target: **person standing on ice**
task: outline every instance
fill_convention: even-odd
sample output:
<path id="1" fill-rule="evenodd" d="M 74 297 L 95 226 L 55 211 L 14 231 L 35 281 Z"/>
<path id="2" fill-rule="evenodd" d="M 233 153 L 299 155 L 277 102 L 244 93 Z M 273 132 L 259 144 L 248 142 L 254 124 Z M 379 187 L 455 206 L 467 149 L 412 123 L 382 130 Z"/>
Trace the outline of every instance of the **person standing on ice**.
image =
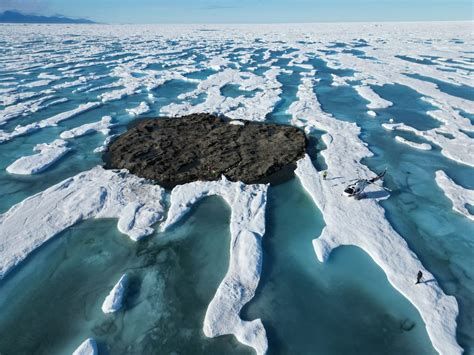
<path id="1" fill-rule="evenodd" d="M 326 179 L 328 175 L 328 174 L 327 170 L 325 170 L 322 175 L 323 176 L 323 180 L 327 180 Z"/>
<path id="2" fill-rule="evenodd" d="M 422 271 L 418 271 L 416 284 L 419 284 L 421 279 L 422 279 L 423 276 Z"/>

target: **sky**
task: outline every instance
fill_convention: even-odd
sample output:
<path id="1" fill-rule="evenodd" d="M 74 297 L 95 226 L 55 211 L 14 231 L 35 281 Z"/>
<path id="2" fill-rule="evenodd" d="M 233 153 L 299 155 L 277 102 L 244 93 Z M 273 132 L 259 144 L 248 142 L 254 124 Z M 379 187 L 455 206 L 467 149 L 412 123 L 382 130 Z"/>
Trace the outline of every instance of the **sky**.
<path id="1" fill-rule="evenodd" d="M 282 0 L 241 0 L 237 1 L 223 0 L 0 0 L 0 12 L 7 10 L 17 10 L 22 12 L 46 15 L 61 14 L 66 16 L 86 18 L 105 23 L 269 23 L 314 22 L 416 21 L 473 20 L 474 0 Z"/>

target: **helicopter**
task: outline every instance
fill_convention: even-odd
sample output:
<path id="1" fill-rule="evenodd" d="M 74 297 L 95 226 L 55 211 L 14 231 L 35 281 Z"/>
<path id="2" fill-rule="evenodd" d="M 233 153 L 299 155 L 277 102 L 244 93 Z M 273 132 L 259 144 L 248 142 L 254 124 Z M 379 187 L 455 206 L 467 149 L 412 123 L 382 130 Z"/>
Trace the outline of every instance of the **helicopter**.
<path id="1" fill-rule="evenodd" d="M 384 177 L 386 172 L 386 168 L 385 170 L 373 178 L 369 179 L 358 179 L 356 182 L 351 184 L 344 189 L 344 194 L 349 197 L 353 197 L 357 200 L 358 200 L 364 197 L 364 189 L 369 185 L 374 183 L 379 180 L 382 180 Z"/>

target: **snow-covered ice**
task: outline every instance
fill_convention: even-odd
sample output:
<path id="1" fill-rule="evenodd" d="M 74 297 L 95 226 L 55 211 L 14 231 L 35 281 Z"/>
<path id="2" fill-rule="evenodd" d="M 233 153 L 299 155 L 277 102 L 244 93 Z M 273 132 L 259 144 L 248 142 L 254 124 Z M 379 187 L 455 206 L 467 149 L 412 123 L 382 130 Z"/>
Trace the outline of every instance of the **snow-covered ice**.
<path id="1" fill-rule="evenodd" d="M 452 201 L 453 205 L 453 210 L 463 215 L 472 220 L 474 220 L 474 215 L 470 213 L 468 209 L 466 208 L 466 204 L 471 204 L 469 205 L 474 206 L 474 190 L 468 189 L 458 185 L 444 172 L 444 171 L 440 170 L 436 172 L 436 181 L 438 185 L 443 191 L 446 196 Z"/>
<path id="2" fill-rule="evenodd" d="M 92 151 L 95 153 L 100 153 L 106 151 L 108 146 L 113 139 L 118 136 L 115 134 L 113 135 L 107 136 L 102 145 L 97 147 Z"/>
<path id="3" fill-rule="evenodd" d="M 71 150 L 67 145 L 66 141 L 58 139 L 50 143 L 36 145 L 33 150 L 38 152 L 37 154 L 21 157 L 6 168 L 7 172 L 13 174 L 28 175 L 41 173 L 55 163 Z"/>
<path id="4" fill-rule="evenodd" d="M 395 140 L 400 143 L 407 145 L 416 149 L 425 150 L 431 150 L 431 145 L 427 143 L 417 143 L 406 139 L 400 136 L 395 136 Z"/>
<path id="5" fill-rule="evenodd" d="M 368 113 L 367 114 L 372 117 L 376 117 L 376 115 L 377 115 L 375 111 L 371 110 L 370 110 L 366 112 Z"/>
<path id="6" fill-rule="evenodd" d="M 456 318 L 458 314 L 458 306 L 455 297 L 445 295 L 430 272 L 426 270 L 401 236 L 397 234 L 385 218 L 385 213 L 382 207 L 377 203 L 378 199 L 387 197 L 387 193 L 370 185 L 365 198 L 359 201 L 345 196 L 342 191 L 351 177 L 357 174 L 362 177 L 371 175 L 367 168 L 360 163 L 361 159 L 372 154 L 359 138 L 360 129 L 354 124 L 337 120 L 330 115 L 322 111 L 316 96 L 312 90 L 313 84 L 311 78 L 305 77 L 297 93 L 299 99 L 290 106 L 294 124 L 312 129 L 319 129 L 328 132 L 321 137 L 328 148 L 321 152 L 332 176 L 342 177 L 342 183 L 335 184 L 321 178 L 308 155 L 298 162 L 296 173 L 302 184 L 323 214 L 326 225 L 321 235 L 312 242 L 318 259 L 322 262 L 327 260 L 332 250 L 342 245 L 354 245 L 364 249 L 384 271 L 390 283 L 406 297 L 419 311 L 425 323 L 428 334 L 435 349 L 442 354 L 461 354 L 462 350 L 456 341 Z M 427 279 L 433 279 L 433 282 L 415 285 L 415 277 L 418 270 L 422 270 Z M 351 176 L 346 175 L 351 171 Z"/>
<path id="7" fill-rule="evenodd" d="M 110 131 L 110 127 L 112 127 L 112 116 L 103 116 L 101 120 L 96 122 L 85 124 L 81 126 L 62 132 L 59 136 L 63 139 L 69 139 L 78 137 L 94 132 L 99 132 L 104 135 L 108 135 Z"/>
<path id="8" fill-rule="evenodd" d="M 90 110 L 101 105 L 101 103 L 97 102 L 91 102 L 79 105 L 77 108 L 61 113 L 40 121 L 25 125 L 20 125 L 16 126 L 14 130 L 10 132 L 7 132 L 0 130 L 0 143 L 8 141 L 19 136 L 25 135 L 43 128 L 55 126 L 59 123 L 63 121 L 74 117 L 80 114 Z"/>
<path id="9" fill-rule="evenodd" d="M 127 274 L 124 274 L 114 286 L 110 292 L 105 299 L 102 305 L 102 311 L 105 313 L 112 313 L 116 312 L 122 308 L 123 302 L 127 288 L 128 280 Z"/>
<path id="10" fill-rule="evenodd" d="M 170 116 L 177 116 L 192 113 L 207 112 L 221 115 L 225 115 L 233 119 L 256 121 L 261 121 L 265 120 L 266 115 L 271 112 L 273 107 L 278 100 L 281 93 L 281 84 L 277 79 L 281 69 L 273 67 L 264 72 L 263 76 L 258 76 L 249 72 L 243 73 L 237 70 L 229 68 L 215 74 L 211 75 L 205 80 L 201 81 L 196 89 L 191 92 L 178 96 L 179 99 L 186 100 L 182 103 L 173 103 L 161 109 L 161 113 Z M 242 90 L 250 91 L 255 91 L 255 95 L 248 97 L 242 95 L 237 97 L 226 97 L 221 94 L 221 88 L 228 84 L 232 84 L 239 85 Z M 203 93 L 207 94 L 205 101 L 199 104 L 195 105 L 188 101 Z"/>
<path id="11" fill-rule="evenodd" d="M 2 55 L 2 68 L 5 72 L 0 79 L 0 141 L 6 149 L 22 149 L 22 142 L 53 142 L 37 145 L 38 154 L 22 151 L 17 156 L 24 156 L 6 168 L 11 173 L 33 173 L 42 171 L 60 158 L 67 145 L 56 138 L 71 139 L 96 131 L 106 135 L 104 143 L 93 151 L 101 153 L 114 137 L 109 135 L 111 124 L 108 114 L 116 117 L 118 130 L 136 115 L 160 108 L 160 114 L 172 116 L 203 111 L 231 117 L 231 124 L 242 124 L 243 120 L 264 121 L 284 112 L 282 106 L 292 103 L 288 111 L 291 123 L 307 131 L 324 130 L 323 141 L 327 147 L 322 153 L 331 176 L 342 176 L 338 185 L 331 179 L 323 181 L 307 156 L 299 162 L 297 173 L 302 183 L 324 215 L 326 226 L 321 236 L 313 242 L 319 260 L 326 260 L 332 249 L 340 245 L 352 244 L 363 248 L 385 272 L 390 282 L 419 310 L 435 349 L 442 354 L 456 354 L 461 352 L 456 340 L 457 303 L 452 296 L 446 296 L 435 281 L 415 286 L 413 278 L 419 268 L 428 279 L 432 277 L 385 218 L 384 211 L 377 201 L 389 197 L 388 192 L 370 185 L 366 199 L 356 201 L 339 196 L 345 182 L 356 176 L 365 177 L 374 175 L 360 161 L 371 154 L 359 128 L 354 124 L 337 120 L 322 109 L 313 91 L 314 86 L 326 84 L 313 76 L 332 78 L 331 85 L 340 92 L 355 92 L 367 101 L 366 115 L 384 120 L 392 105 L 390 124 L 381 124 L 386 129 L 411 132 L 430 143 L 417 143 L 399 136 L 395 140 L 416 149 L 411 155 L 436 155 L 422 151 L 436 145 L 445 157 L 465 165 L 462 170 L 474 166 L 473 124 L 474 104 L 466 88 L 472 87 L 472 63 L 466 50 L 472 41 L 464 35 L 472 30 L 472 23 L 444 23 L 255 25 L 250 29 L 244 26 L 110 26 L 59 26 L 3 26 L 0 30 L 14 55 Z M 104 217 L 118 218 L 117 228 L 135 241 L 153 232 L 152 225 L 162 218 L 163 189 L 126 172 L 110 171 L 97 167 L 57 184 L 18 203 L 0 216 L 0 278 L 51 237 L 80 220 Z M 235 334 L 238 340 L 262 353 L 268 348 L 266 336 L 261 320 L 246 322 L 238 317 L 242 306 L 252 298 L 259 280 L 262 254 L 260 240 L 264 232 L 265 186 L 249 186 L 224 180 L 210 183 L 199 182 L 177 187 L 172 191 L 170 211 L 164 229 L 179 220 L 199 198 L 213 194 L 221 195 L 231 205 L 231 258 L 228 271 L 206 313 L 204 331 L 206 335 Z M 403 98 L 382 98 L 385 85 L 396 85 L 415 90 L 424 102 L 432 106 L 425 114 L 440 127 L 422 131 L 400 121 L 396 108 L 403 104 Z M 436 175 L 436 182 L 453 204 L 453 209 L 471 219 L 472 191 L 450 180 L 452 166 L 444 166 Z M 73 126 L 74 121 L 68 122 L 66 130 L 51 128 L 70 118 L 101 106 L 94 122 Z M 193 85 L 192 89 L 161 105 L 166 99 L 166 84 Z M 70 54 L 45 51 L 54 43 L 66 48 L 65 37 L 78 42 Z M 121 44 L 123 49 L 109 52 L 101 41 L 110 39 Z M 39 36 L 49 40 L 22 47 L 22 42 Z M 322 73 L 312 59 L 322 60 L 332 73 Z M 19 177 L 6 175 L 8 195 L 11 187 Z M 235 86 L 237 97 L 224 94 L 226 85 Z M 79 139 L 68 143 L 75 149 L 82 149 Z M 299 86 L 296 102 L 291 88 Z M 64 159 L 74 159 L 81 154 L 71 154 Z M 365 42 L 355 51 L 355 42 Z M 194 45 L 200 53 L 191 52 Z M 361 219 L 370 223 L 354 223 Z"/>
<path id="12" fill-rule="evenodd" d="M 381 109 L 386 108 L 391 106 L 392 104 L 391 102 L 382 98 L 378 95 L 368 86 L 355 86 L 355 88 L 359 95 L 368 101 L 370 103 L 366 106 L 370 109 Z"/>
<path id="13" fill-rule="evenodd" d="M 150 111 L 150 108 L 147 103 L 143 101 L 137 107 L 130 109 L 126 109 L 127 112 L 132 116 L 137 116 Z"/>
<path id="14" fill-rule="evenodd" d="M 92 338 L 88 338 L 82 343 L 80 345 L 73 353 L 72 355 L 98 355 L 98 351 L 96 341 Z"/>
<path id="15" fill-rule="evenodd" d="M 426 131 L 421 131 L 403 123 L 396 123 L 390 124 L 382 124 L 382 127 L 388 130 L 411 132 L 441 147 L 441 153 L 447 157 L 457 162 L 471 166 L 474 166 L 474 145 L 471 138 L 462 133 L 459 129 L 453 128 L 450 129 L 450 126 L 446 125 L 441 128 L 433 129 Z"/>
<path id="16" fill-rule="evenodd" d="M 126 170 L 106 170 L 98 166 L 90 170 L 79 174 L 28 198 L 12 207 L 6 212 L 0 216 L 0 279 L 28 256 L 31 252 L 62 231 L 80 221 L 92 218 L 118 218 L 119 225 L 125 224 L 130 227 L 123 231 L 136 240 L 153 232 L 151 225 L 162 217 L 164 209 L 162 203 L 164 190 L 160 187 L 128 173 Z M 130 209 L 140 203 L 142 207 Z"/>
<path id="17" fill-rule="evenodd" d="M 198 200 L 211 195 L 217 195 L 223 198 L 231 208 L 231 216 L 230 227 L 231 235 L 229 268 L 226 275 L 219 286 L 214 297 L 208 307 L 204 321 L 203 331 L 206 336 L 213 337 L 228 334 L 234 334 L 241 343 L 253 347 L 258 354 L 263 354 L 267 351 L 268 345 L 265 330 L 260 319 L 256 319 L 252 321 L 244 321 L 239 316 L 242 307 L 253 298 L 259 281 L 262 265 L 262 254 L 261 239 L 265 232 L 265 213 L 267 185 L 248 185 L 238 182 L 230 182 L 223 176 L 220 181 L 202 182 L 195 182 L 177 186 L 172 190 L 171 199 L 167 220 L 161 226 L 165 230 L 180 220 Z"/>

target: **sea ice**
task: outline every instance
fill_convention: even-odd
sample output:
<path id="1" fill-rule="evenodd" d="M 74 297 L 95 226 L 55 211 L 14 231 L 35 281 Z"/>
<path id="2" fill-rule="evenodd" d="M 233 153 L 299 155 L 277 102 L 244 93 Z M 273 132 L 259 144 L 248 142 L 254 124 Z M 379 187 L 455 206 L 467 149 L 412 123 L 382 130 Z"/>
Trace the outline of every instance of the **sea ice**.
<path id="1" fill-rule="evenodd" d="M 370 110 L 366 112 L 368 113 L 367 114 L 372 117 L 376 117 L 376 115 L 377 115 L 375 111 L 371 110 Z"/>
<path id="2" fill-rule="evenodd" d="M 72 355 L 98 355 L 98 351 L 96 343 L 94 339 L 92 338 L 88 338 L 74 351 Z"/>
<path id="3" fill-rule="evenodd" d="M 266 115 L 271 112 L 274 106 L 278 102 L 282 84 L 276 79 L 280 72 L 280 68 L 272 67 L 264 73 L 262 77 L 249 72 L 243 73 L 237 70 L 229 68 L 209 76 L 206 80 L 201 81 L 198 85 L 197 89 L 177 97 L 182 100 L 188 100 L 195 99 L 199 94 L 207 93 L 206 100 L 202 103 L 193 106 L 192 101 L 186 101 L 182 103 L 173 103 L 161 109 L 161 113 L 170 116 L 178 116 L 193 113 L 205 112 L 220 115 L 225 115 L 233 119 L 256 121 L 261 121 L 265 120 Z M 251 97 L 240 96 L 236 97 L 226 97 L 221 94 L 221 88 L 228 84 L 232 84 L 239 85 L 242 90 L 251 91 L 259 90 Z"/>
<path id="4" fill-rule="evenodd" d="M 101 105 L 101 102 L 91 102 L 80 105 L 75 109 L 58 114 L 38 122 L 34 122 L 30 124 L 22 126 L 16 126 L 14 130 L 10 132 L 0 131 L 0 143 L 8 141 L 19 136 L 25 135 L 30 133 L 41 129 L 47 127 L 55 126 L 59 123 L 65 120 L 69 119 L 92 109 Z"/>
<path id="5" fill-rule="evenodd" d="M 416 149 L 423 150 L 431 150 L 431 145 L 427 143 L 417 143 L 406 139 L 400 136 L 395 136 L 395 140 L 400 143 L 410 146 Z"/>
<path id="6" fill-rule="evenodd" d="M 142 101 L 137 107 L 130 109 L 126 109 L 127 112 L 132 116 L 137 116 L 150 111 L 150 109 L 146 102 Z"/>
<path id="7" fill-rule="evenodd" d="M 458 306 L 455 297 L 445 295 L 430 272 L 426 270 L 401 236 L 397 234 L 385 218 L 385 212 L 376 199 L 386 197 L 387 193 L 370 185 L 363 200 L 357 200 L 344 196 L 343 190 L 353 176 L 367 177 L 373 174 L 360 163 L 361 159 L 372 154 L 359 138 L 360 130 L 355 124 L 338 120 L 323 111 L 312 89 L 314 85 L 310 77 L 304 77 L 297 94 L 299 100 L 291 105 L 289 110 L 293 117 L 292 122 L 297 125 L 326 131 L 322 138 L 327 148 L 320 153 L 324 158 L 331 176 L 338 179 L 335 184 L 331 179 L 323 180 L 317 172 L 308 155 L 297 163 L 296 174 L 307 191 L 323 214 L 326 225 L 320 237 L 312 241 L 318 259 L 322 262 L 327 260 L 332 250 L 342 245 L 355 245 L 366 251 L 371 257 L 385 272 L 390 283 L 406 297 L 418 310 L 426 325 L 427 331 L 435 349 L 442 354 L 461 354 L 462 350 L 456 339 L 456 318 L 458 314 Z M 415 286 L 415 277 L 418 270 L 422 270 L 426 280 L 432 281 Z"/>
<path id="8" fill-rule="evenodd" d="M 457 185 L 444 171 L 440 170 L 436 172 L 436 181 L 438 185 L 443 191 L 446 196 L 452 201 L 453 205 L 453 210 L 463 215 L 472 220 L 474 220 L 474 215 L 470 213 L 466 207 L 466 203 L 474 206 L 474 190 L 467 189 Z"/>
<path id="9" fill-rule="evenodd" d="M 162 203 L 164 192 L 162 188 L 144 179 L 139 178 L 129 173 L 125 170 L 106 170 L 99 166 L 91 170 L 81 173 L 28 198 L 10 208 L 6 213 L 0 215 L 0 279 L 21 262 L 34 250 L 65 229 L 83 220 L 94 218 L 118 218 L 120 223 L 122 218 L 127 220 L 129 227 L 126 231 L 134 240 L 151 233 L 153 229 L 146 223 L 154 223 L 162 217 L 164 209 Z M 142 207 L 131 211 L 130 205 L 141 204 Z"/>
<path id="10" fill-rule="evenodd" d="M 231 207 L 231 216 L 230 227 L 231 235 L 229 268 L 226 275 L 219 286 L 214 297 L 208 307 L 204 322 L 204 334 L 209 337 L 215 337 L 227 334 L 234 334 L 241 343 L 253 347 L 258 354 L 264 354 L 267 350 L 268 346 L 265 329 L 260 319 L 249 321 L 242 320 L 239 316 L 242 307 L 253 298 L 260 278 L 262 263 L 262 254 L 261 239 L 265 231 L 265 213 L 267 185 L 246 185 L 240 182 L 230 182 L 223 176 L 220 181 L 203 182 L 199 181 L 177 186 L 172 190 L 170 207 L 168 211 L 168 218 L 163 224 L 161 229 L 165 230 L 180 220 L 190 209 L 193 204 L 206 196 L 215 195 L 221 196 Z"/>
<path id="11" fill-rule="evenodd" d="M 458 129 L 449 128 L 449 125 L 442 126 L 441 128 L 433 129 L 426 131 L 420 131 L 403 123 L 386 124 L 386 123 L 381 126 L 388 130 L 411 132 L 428 140 L 440 146 L 441 146 L 441 153 L 447 157 L 460 163 L 465 164 L 470 166 L 474 166 L 474 146 L 472 143 L 472 139 L 465 135 Z"/>
<path id="12" fill-rule="evenodd" d="M 96 122 L 85 124 L 81 126 L 62 132 L 59 136 L 63 139 L 69 139 L 78 137 L 94 132 L 100 132 L 104 135 L 108 135 L 110 131 L 110 127 L 112 127 L 112 116 L 103 116 L 101 120 Z"/>
<path id="13" fill-rule="evenodd" d="M 102 305 L 102 311 L 105 313 L 114 313 L 122 308 L 123 300 L 125 295 L 128 282 L 128 278 L 125 273 L 114 286 L 113 288 L 105 299 Z"/>
<path id="14" fill-rule="evenodd" d="M 378 95 L 368 86 L 355 86 L 355 88 L 359 95 L 368 101 L 370 103 L 366 106 L 370 109 L 381 109 L 386 108 L 392 106 L 392 103 L 382 98 Z"/>
<path id="15" fill-rule="evenodd" d="M 39 144 L 35 146 L 33 150 L 40 152 L 33 155 L 21 157 L 6 168 L 7 172 L 14 174 L 26 175 L 37 174 L 42 172 L 55 163 L 71 150 L 71 149 L 67 147 L 67 142 L 61 139 L 57 139 L 51 143 L 45 144 Z"/>

